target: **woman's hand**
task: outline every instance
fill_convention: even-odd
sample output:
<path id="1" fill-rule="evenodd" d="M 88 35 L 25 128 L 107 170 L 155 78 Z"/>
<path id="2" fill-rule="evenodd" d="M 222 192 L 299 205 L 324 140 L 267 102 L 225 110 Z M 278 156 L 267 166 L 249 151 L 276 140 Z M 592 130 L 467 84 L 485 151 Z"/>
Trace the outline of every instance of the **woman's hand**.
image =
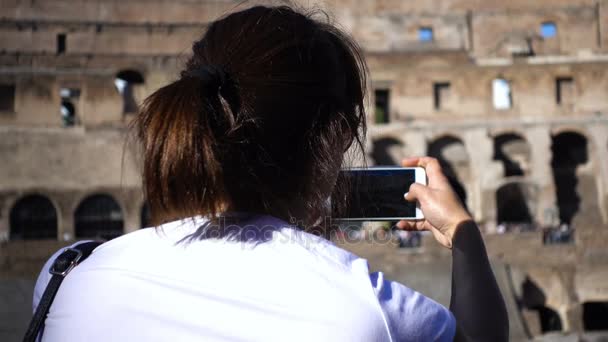
<path id="1" fill-rule="evenodd" d="M 427 186 L 417 183 L 413 183 L 410 187 L 405 199 L 411 202 L 418 201 L 425 218 L 424 220 L 412 221 L 400 221 L 396 227 L 406 230 L 427 230 L 432 232 L 436 240 L 442 245 L 448 248 L 452 248 L 452 242 L 458 226 L 464 221 L 473 220 L 464 207 L 443 173 L 437 159 L 429 157 L 421 157 L 419 158 L 410 158 L 402 161 L 402 166 L 407 167 L 423 167 L 426 171 L 428 182 Z"/>

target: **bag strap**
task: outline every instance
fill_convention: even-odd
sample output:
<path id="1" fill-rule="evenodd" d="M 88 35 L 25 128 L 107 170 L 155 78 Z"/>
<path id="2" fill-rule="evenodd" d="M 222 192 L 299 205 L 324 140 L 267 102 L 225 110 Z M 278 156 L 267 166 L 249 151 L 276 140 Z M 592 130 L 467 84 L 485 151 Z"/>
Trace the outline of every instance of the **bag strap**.
<path id="1" fill-rule="evenodd" d="M 102 242 L 96 241 L 92 241 L 79 244 L 75 246 L 65 249 L 55 260 L 49 270 L 52 276 L 43 294 L 32 319 L 23 340 L 25 342 L 34 342 L 38 336 L 39 332 L 43 330 L 45 321 L 51 305 L 55 297 L 60 285 L 68 273 L 91 254 L 95 248 L 102 244 Z"/>

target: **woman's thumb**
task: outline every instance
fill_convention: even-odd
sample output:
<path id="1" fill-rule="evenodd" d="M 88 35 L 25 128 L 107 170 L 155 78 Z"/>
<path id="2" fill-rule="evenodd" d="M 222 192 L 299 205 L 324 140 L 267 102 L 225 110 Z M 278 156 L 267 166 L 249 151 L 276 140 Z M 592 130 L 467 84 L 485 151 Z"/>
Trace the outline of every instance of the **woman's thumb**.
<path id="1" fill-rule="evenodd" d="M 418 201 L 419 202 L 426 196 L 426 192 L 428 191 L 427 187 L 421 184 L 417 183 L 413 183 L 410 187 L 409 190 L 404 196 L 405 199 L 410 202 Z"/>

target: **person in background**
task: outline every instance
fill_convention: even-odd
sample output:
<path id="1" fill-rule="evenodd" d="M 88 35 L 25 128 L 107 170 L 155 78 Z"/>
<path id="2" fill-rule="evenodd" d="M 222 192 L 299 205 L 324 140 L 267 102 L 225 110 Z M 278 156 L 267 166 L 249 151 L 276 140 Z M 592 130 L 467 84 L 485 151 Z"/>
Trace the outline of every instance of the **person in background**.
<path id="1" fill-rule="evenodd" d="M 132 127 L 141 145 L 143 161 L 143 188 L 156 225 L 105 242 L 65 278 L 46 319 L 42 341 L 508 341 L 508 322 L 506 308 L 493 275 L 479 230 L 452 190 L 436 159 L 425 157 L 404 160 L 403 165 L 425 167 L 429 181 L 428 186 L 413 183 L 405 200 L 419 202 L 426 220 L 398 222 L 400 230 L 430 230 L 438 243 L 453 251 L 452 300 L 448 309 L 412 289 L 386 278 L 382 272 L 370 273 L 365 260 L 339 248 L 326 239 L 327 196 L 342 186 L 335 181 L 351 147 L 362 147 L 366 127 L 364 105 L 367 72 L 362 54 L 356 43 L 323 16 L 285 6 L 273 7 L 257 6 L 227 15 L 211 23 L 202 37 L 193 44 L 191 56 L 177 80 L 159 89 L 146 100 Z M 34 294 L 35 308 L 48 281 L 52 257 L 41 272 Z"/>

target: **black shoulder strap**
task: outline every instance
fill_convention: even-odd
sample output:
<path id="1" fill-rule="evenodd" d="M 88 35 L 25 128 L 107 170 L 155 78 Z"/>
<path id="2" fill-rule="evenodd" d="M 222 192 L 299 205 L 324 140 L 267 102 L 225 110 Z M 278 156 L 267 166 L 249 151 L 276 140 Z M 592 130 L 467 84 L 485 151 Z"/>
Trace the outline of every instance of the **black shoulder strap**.
<path id="1" fill-rule="evenodd" d="M 45 320 L 51 305 L 60 286 L 66 275 L 76 266 L 87 258 L 95 248 L 102 244 L 102 242 L 95 241 L 91 242 L 86 242 L 64 250 L 55 260 L 49 270 L 52 276 L 43 294 L 23 340 L 25 342 L 35 342 L 39 332 L 43 329 Z"/>

